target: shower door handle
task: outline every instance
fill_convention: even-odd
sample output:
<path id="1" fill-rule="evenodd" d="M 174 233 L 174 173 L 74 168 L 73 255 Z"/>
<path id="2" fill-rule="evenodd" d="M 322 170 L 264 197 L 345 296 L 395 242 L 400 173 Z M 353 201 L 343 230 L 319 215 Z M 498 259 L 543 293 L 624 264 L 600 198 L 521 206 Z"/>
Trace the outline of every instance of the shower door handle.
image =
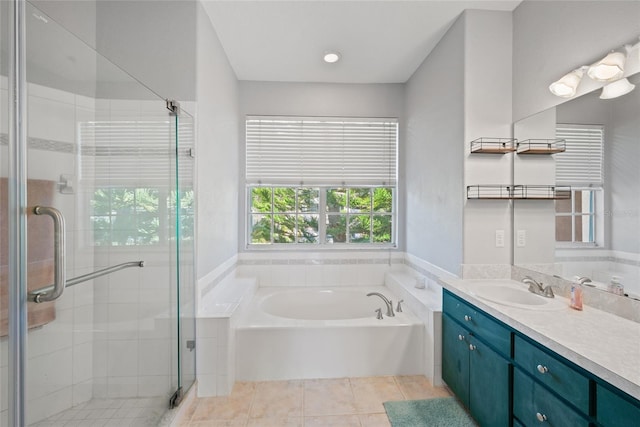
<path id="1" fill-rule="evenodd" d="M 53 301 L 59 298 L 62 294 L 64 290 L 66 282 L 66 262 L 65 253 L 66 249 L 65 238 L 65 221 L 63 216 L 60 211 L 52 207 L 36 206 L 33 210 L 34 214 L 39 215 L 47 215 L 52 218 L 54 226 L 54 283 L 51 289 L 33 291 L 29 293 L 29 299 L 35 303 L 39 303 Z"/>

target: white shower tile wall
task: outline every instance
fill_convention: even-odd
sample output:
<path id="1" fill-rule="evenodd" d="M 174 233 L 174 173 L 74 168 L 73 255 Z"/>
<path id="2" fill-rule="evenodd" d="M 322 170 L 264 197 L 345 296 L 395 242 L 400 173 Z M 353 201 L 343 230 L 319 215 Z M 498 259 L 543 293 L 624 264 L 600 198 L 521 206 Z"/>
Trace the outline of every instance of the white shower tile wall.
<path id="1" fill-rule="evenodd" d="M 177 297 L 171 285 L 172 270 L 163 254 L 131 250 L 129 254 L 119 254 L 115 257 L 108 252 L 96 255 L 98 259 L 109 258 L 108 264 L 139 260 L 146 261 L 143 269 L 126 269 L 97 279 L 95 307 L 94 315 L 96 319 L 94 366 L 94 396 L 100 398 L 151 397 L 170 394 L 176 349 L 171 345 L 177 332 L 173 319 L 177 315 L 172 307 Z"/>
<path id="2" fill-rule="evenodd" d="M 79 144 L 85 147 L 88 142 L 80 138 L 78 122 L 120 119 L 133 120 L 137 117 L 157 117 L 165 112 L 162 101 L 129 101 L 117 102 L 106 99 L 98 100 L 33 84 L 28 84 L 29 107 L 28 116 L 29 178 L 59 182 L 61 174 L 72 176 L 73 191 L 69 193 L 55 192 L 53 204 L 65 216 L 67 249 L 67 277 L 71 278 L 117 263 L 138 260 L 146 261 L 144 269 L 128 269 L 66 289 L 64 294 L 56 303 L 56 319 L 47 325 L 28 331 L 29 352 L 28 387 L 29 423 L 34 423 L 67 409 L 80 405 L 95 397 L 148 397 L 161 395 L 163 402 L 171 392 L 172 380 L 176 365 L 176 349 L 170 346 L 170 339 L 176 337 L 175 314 L 170 307 L 176 301 L 175 292 L 171 292 L 171 274 L 168 248 L 116 247 L 101 252 L 92 245 L 92 227 L 89 220 L 88 204 L 93 194 L 92 177 L 82 173 L 80 160 L 89 164 L 92 156 L 80 156 Z M 0 378 L 8 378 L 7 340 L 3 337 L 0 341 Z M 7 388 L 0 390 L 0 418 L 5 419 L 7 415 Z M 1 129 L 0 157 L 6 155 L 6 129 Z M 0 89 L 0 99 L 7 100 L 6 85 Z"/>
<path id="3" fill-rule="evenodd" d="M 67 288 L 64 294 L 56 303 L 56 318 L 48 324 L 29 331 L 28 336 L 29 351 L 27 376 L 28 422 L 36 422 L 51 415 L 91 399 L 93 384 L 93 312 L 94 290 L 92 283 L 88 282 L 73 288 Z M 93 101 L 80 96 L 30 83 L 28 87 L 29 108 L 28 113 L 29 179 L 45 180 L 57 183 L 62 173 L 75 176 L 78 169 L 76 143 L 76 122 L 81 117 L 88 119 L 93 116 Z M 68 278 L 86 273 L 94 267 L 93 251 L 86 248 L 82 242 L 87 225 L 78 220 L 82 207 L 81 193 L 65 194 L 58 192 L 56 185 L 52 203 L 65 216 L 67 249 L 66 256 Z M 2 378 L 7 378 L 7 340 L 3 337 L 0 341 L 0 367 Z M 7 390 L 3 388 L 1 392 L 0 416 L 5 419 L 7 408 Z M 7 146 L 3 142 L 0 146 L 0 157 L 6 155 Z M 6 86 L 0 92 L 1 98 L 7 100 Z"/>

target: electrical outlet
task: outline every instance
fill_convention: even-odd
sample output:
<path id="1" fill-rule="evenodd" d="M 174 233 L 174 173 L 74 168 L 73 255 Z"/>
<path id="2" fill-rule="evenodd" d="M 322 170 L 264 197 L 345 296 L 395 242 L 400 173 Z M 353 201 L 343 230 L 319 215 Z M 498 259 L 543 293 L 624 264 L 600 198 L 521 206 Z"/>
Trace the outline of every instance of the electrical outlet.
<path id="1" fill-rule="evenodd" d="M 505 234 L 504 230 L 496 230 L 495 233 L 495 246 L 498 247 L 504 247 L 505 245 Z"/>
<path id="2" fill-rule="evenodd" d="M 516 243 L 517 247 L 525 247 L 526 245 L 526 230 L 517 230 Z"/>

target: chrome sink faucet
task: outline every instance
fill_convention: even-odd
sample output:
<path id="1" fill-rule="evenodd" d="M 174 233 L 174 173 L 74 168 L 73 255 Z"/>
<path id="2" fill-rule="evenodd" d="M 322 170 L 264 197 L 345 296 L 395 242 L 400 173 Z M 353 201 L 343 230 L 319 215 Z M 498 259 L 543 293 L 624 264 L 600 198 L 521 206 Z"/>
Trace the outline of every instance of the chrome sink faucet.
<path id="1" fill-rule="evenodd" d="M 387 313 L 385 314 L 389 317 L 393 317 L 395 316 L 393 308 L 392 301 L 380 293 L 376 292 L 372 292 L 367 294 L 367 296 L 371 296 L 374 295 L 379 297 L 385 302 L 387 309 Z"/>
<path id="2" fill-rule="evenodd" d="M 583 277 L 579 277 L 576 279 L 578 283 L 582 284 L 583 285 L 587 283 L 592 283 L 592 280 L 589 278 L 585 276 L 581 276 Z"/>
<path id="3" fill-rule="evenodd" d="M 551 285 L 543 286 L 542 282 L 538 282 L 529 276 L 525 276 L 522 281 L 524 284 L 528 284 L 529 286 L 528 290 L 533 293 L 539 295 L 549 298 L 554 298 L 554 294 Z"/>

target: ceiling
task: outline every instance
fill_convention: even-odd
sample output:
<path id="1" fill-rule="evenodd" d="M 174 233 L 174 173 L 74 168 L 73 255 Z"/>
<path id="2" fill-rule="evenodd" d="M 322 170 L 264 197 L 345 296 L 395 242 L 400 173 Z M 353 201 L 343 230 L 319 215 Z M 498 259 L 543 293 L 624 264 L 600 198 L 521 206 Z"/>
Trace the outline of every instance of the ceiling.
<path id="1" fill-rule="evenodd" d="M 232 1 L 204 0 L 203 5 L 211 20 L 231 65 L 239 80 L 300 82 L 373 83 L 405 83 L 464 9 L 481 9 L 511 11 L 521 2 L 508 0 L 488 1 L 476 0 L 472 1 L 426 0 L 403 1 L 397 0 L 375 1 L 318 1 L 308 0 L 286 1 Z M 338 50 L 343 57 L 337 64 L 325 64 L 321 58 L 326 50 Z"/>

